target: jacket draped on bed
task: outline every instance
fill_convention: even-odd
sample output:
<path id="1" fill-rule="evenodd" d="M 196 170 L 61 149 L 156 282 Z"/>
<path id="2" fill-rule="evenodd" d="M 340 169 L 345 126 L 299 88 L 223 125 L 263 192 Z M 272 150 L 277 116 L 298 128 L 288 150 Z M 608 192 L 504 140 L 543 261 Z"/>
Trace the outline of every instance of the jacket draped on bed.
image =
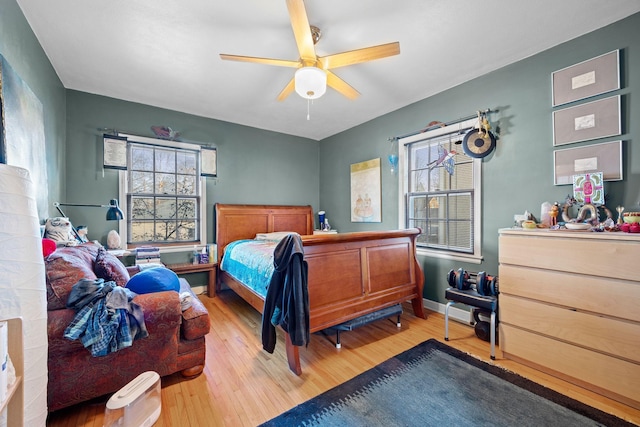
<path id="1" fill-rule="evenodd" d="M 266 294 L 262 318 L 262 338 L 263 348 L 270 353 L 274 352 L 276 340 L 275 326 L 281 326 L 284 331 L 288 333 L 293 344 L 297 346 L 308 345 L 310 337 L 309 320 L 309 303 L 307 278 L 308 268 L 307 263 L 304 259 L 304 250 L 300 235 L 293 233 L 283 238 L 274 249 L 274 271 Z"/>

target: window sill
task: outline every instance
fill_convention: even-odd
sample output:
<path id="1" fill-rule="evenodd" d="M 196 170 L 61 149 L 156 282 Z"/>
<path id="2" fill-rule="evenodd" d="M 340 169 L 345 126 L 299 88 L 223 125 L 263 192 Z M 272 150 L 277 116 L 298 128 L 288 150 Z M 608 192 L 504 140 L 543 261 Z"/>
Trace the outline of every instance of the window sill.
<path id="1" fill-rule="evenodd" d="M 445 252 L 432 250 L 421 248 L 417 248 L 415 253 L 419 256 L 424 256 L 434 258 L 444 259 L 465 262 L 473 264 L 481 264 L 484 258 L 480 255 L 464 254 L 459 253 Z"/>

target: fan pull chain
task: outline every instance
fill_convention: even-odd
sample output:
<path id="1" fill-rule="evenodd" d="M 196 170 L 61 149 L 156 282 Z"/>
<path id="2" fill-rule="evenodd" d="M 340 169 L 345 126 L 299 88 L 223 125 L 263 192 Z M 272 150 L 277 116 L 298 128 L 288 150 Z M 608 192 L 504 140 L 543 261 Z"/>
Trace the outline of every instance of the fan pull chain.
<path id="1" fill-rule="evenodd" d="M 307 110 L 307 120 L 310 120 L 310 109 L 311 99 L 308 98 L 307 101 L 308 101 Z"/>

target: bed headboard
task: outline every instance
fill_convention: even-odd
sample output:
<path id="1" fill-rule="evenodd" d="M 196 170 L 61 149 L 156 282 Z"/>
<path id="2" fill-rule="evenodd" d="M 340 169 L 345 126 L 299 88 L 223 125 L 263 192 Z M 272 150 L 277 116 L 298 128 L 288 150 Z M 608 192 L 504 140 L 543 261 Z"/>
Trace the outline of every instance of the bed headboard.
<path id="1" fill-rule="evenodd" d="M 301 235 L 313 235 L 314 221 L 314 215 L 311 206 L 255 205 L 216 204 L 215 209 L 217 256 L 219 263 L 227 243 L 242 239 L 254 239 L 257 233 L 265 233 L 283 231 L 289 231 L 296 232 Z"/>

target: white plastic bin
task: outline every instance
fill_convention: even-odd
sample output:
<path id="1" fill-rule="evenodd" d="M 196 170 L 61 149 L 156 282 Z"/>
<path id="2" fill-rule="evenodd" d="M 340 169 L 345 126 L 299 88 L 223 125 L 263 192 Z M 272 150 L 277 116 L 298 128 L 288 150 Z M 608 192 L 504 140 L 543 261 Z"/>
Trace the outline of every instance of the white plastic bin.
<path id="1" fill-rule="evenodd" d="M 141 374 L 111 396 L 106 405 L 104 424 L 105 427 L 151 427 L 158 419 L 161 412 L 161 388 L 160 377 L 158 373 L 153 371 L 148 371 Z"/>

